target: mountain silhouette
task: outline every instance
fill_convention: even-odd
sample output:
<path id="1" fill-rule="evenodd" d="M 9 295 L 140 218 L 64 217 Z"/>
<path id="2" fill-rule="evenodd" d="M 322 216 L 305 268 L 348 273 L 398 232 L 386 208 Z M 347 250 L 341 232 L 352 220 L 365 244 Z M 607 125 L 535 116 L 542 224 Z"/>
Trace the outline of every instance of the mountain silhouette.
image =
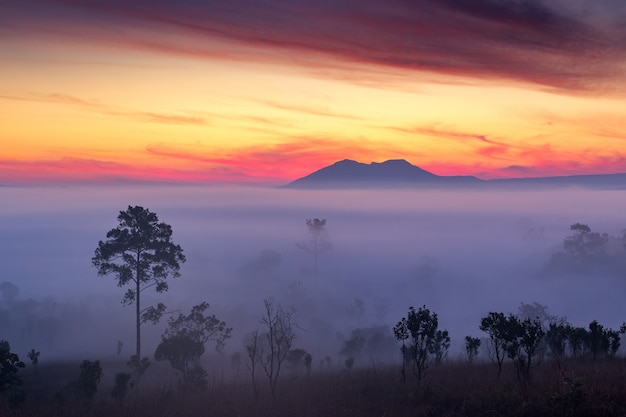
<path id="1" fill-rule="evenodd" d="M 395 160 L 389 160 L 381 163 L 373 162 L 369 164 L 362 163 L 352 160 L 346 159 L 328 166 L 287 184 L 285 188 L 345 188 L 382 187 L 392 185 L 400 187 L 419 185 L 438 185 L 480 183 L 480 179 L 470 176 L 441 176 L 434 174 L 401 159 Z"/>
<path id="2" fill-rule="evenodd" d="M 438 188 L 442 187 L 497 188 L 511 188 L 576 187 L 607 189 L 626 189 L 626 173 L 618 174 L 583 175 L 483 180 L 473 176 L 442 176 L 431 173 L 402 159 L 390 160 L 380 163 L 374 162 L 367 164 L 348 159 L 344 159 L 285 185 L 283 188 L 318 189 L 349 188 L 400 188 L 421 187 Z"/>

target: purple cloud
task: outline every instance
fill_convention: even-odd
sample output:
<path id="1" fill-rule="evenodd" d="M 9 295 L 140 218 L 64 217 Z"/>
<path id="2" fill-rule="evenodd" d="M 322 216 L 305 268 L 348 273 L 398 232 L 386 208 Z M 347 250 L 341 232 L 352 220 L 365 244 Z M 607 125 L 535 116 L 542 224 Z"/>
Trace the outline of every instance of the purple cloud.
<path id="1" fill-rule="evenodd" d="M 225 2 L 198 0 L 175 2 L 163 0 L 138 0 L 131 2 L 120 0 L 49 0 L 45 1 L 21 0 L 0 19 L 0 24 L 6 24 L 2 32 L 37 31 L 96 37 L 111 43 L 172 53 L 239 59 L 279 60 L 284 63 L 299 62 L 313 67 L 337 69 L 336 61 L 342 62 L 344 72 L 352 64 L 364 64 L 474 78 L 509 80 L 531 83 L 561 91 L 578 93 L 616 90 L 623 94 L 626 57 L 626 9 L 622 3 L 608 0 L 581 3 L 552 0 L 455 0 L 389 1 L 361 0 L 324 1 L 318 0 L 230 0 Z"/>

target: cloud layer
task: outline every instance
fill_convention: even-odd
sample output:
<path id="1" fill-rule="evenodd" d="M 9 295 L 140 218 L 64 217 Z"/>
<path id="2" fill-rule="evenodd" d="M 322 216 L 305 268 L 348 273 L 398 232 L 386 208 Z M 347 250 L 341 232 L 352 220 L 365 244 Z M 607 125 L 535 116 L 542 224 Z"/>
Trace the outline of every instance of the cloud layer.
<path id="1" fill-rule="evenodd" d="M 418 2 L 391 0 L 387 2 L 346 0 L 340 1 L 234 0 L 226 2 L 192 0 L 181 2 L 137 0 L 131 3 L 120 0 L 95 1 L 57 0 L 38 2 L 26 0 L 10 8 L 2 22 L 6 30 L 43 31 L 54 34 L 94 37 L 102 43 L 155 50 L 170 53 L 304 64 L 310 67 L 348 69 L 355 64 L 371 64 L 388 68 L 484 79 L 514 80 L 572 93 L 623 90 L 626 59 L 626 7 L 618 1 L 496 0 L 425 0 Z"/>

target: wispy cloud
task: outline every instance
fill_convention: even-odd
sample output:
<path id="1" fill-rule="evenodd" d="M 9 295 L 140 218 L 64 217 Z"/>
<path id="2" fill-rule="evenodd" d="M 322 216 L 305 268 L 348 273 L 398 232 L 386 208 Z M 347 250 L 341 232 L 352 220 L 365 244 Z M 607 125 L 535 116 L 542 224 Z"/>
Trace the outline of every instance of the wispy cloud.
<path id="1" fill-rule="evenodd" d="M 300 60 L 310 67 L 338 69 L 333 61 L 482 79 L 515 80 L 570 93 L 624 91 L 626 52 L 626 8 L 622 2 L 606 0 L 586 2 L 535 0 L 504 1 L 498 0 L 427 0 L 416 2 L 397 0 L 292 1 L 284 0 L 232 0 L 227 2 L 146 0 L 133 1 L 111 0 L 104 1 L 52 0 L 42 2 L 24 0 L 10 9 L 0 21 L 9 25 L 3 30 L 44 31 L 72 36 L 78 35 L 128 47 L 154 49 L 164 52 L 237 59 L 271 60 L 289 64 Z"/>
<path id="2" fill-rule="evenodd" d="M 508 143 L 502 139 L 494 139 L 488 134 L 483 134 L 457 131 L 447 128 L 440 128 L 435 125 L 430 126 L 404 127 L 393 127 L 390 129 L 413 135 L 441 138 L 463 144 L 467 146 L 469 152 L 492 159 L 499 159 L 497 158 L 507 159 L 511 151 L 521 146 L 510 142 Z"/>
<path id="3" fill-rule="evenodd" d="M 0 99 L 11 100 L 67 105 L 80 107 L 109 116 L 123 117 L 141 122 L 168 124 L 195 125 L 206 125 L 207 121 L 202 117 L 192 116 L 177 114 L 153 112 L 140 111 L 129 109 L 125 109 L 118 106 L 112 106 L 104 104 L 96 100 L 90 100 L 66 94 L 55 93 L 49 94 L 28 93 L 24 94 L 0 94 Z"/>
<path id="4" fill-rule="evenodd" d="M 489 138 L 489 135 L 485 134 L 481 134 L 464 132 L 460 132 L 448 129 L 441 129 L 434 126 L 419 126 L 417 127 L 393 127 L 392 129 L 406 133 L 413 134 L 451 139 L 457 141 L 466 143 L 469 142 L 478 142 L 496 145 L 501 145 L 502 143 L 497 142 Z"/>
<path id="5" fill-rule="evenodd" d="M 269 100 L 254 100 L 258 103 L 265 106 L 277 109 L 317 116 L 354 120 L 362 120 L 358 117 L 353 115 L 343 113 L 335 112 L 328 108 L 309 106 L 298 104 L 289 104 L 277 102 Z"/>

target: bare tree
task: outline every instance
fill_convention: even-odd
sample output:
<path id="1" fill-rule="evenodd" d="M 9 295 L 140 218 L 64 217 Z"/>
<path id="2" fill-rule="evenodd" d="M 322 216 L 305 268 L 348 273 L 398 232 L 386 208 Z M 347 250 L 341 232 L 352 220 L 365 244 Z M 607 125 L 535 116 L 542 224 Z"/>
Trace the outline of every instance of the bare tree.
<path id="1" fill-rule="evenodd" d="M 316 218 L 312 219 L 307 219 L 306 224 L 312 238 L 307 242 L 300 242 L 296 244 L 297 247 L 309 253 L 313 256 L 314 265 L 314 275 L 317 276 L 318 270 L 318 261 L 321 254 L 331 249 L 332 248 L 326 228 L 326 219 L 321 219 Z"/>
<path id="2" fill-rule="evenodd" d="M 281 371 L 282 366 L 289 352 L 292 348 L 296 336 L 295 331 L 297 324 L 294 318 L 295 313 L 295 309 L 286 309 L 279 305 L 275 306 L 273 301 L 268 299 L 264 299 L 265 312 L 260 321 L 265 331 L 258 335 L 257 345 L 259 362 L 264 372 L 267 376 L 273 398 L 275 399 L 277 382 Z"/>
<path id="3" fill-rule="evenodd" d="M 260 344 L 259 333 L 258 329 L 246 336 L 244 343 L 249 360 L 250 361 L 246 364 L 251 376 L 252 384 L 254 393 L 256 398 L 258 395 L 258 387 L 256 381 L 256 372 L 257 366 L 260 361 Z"/>

